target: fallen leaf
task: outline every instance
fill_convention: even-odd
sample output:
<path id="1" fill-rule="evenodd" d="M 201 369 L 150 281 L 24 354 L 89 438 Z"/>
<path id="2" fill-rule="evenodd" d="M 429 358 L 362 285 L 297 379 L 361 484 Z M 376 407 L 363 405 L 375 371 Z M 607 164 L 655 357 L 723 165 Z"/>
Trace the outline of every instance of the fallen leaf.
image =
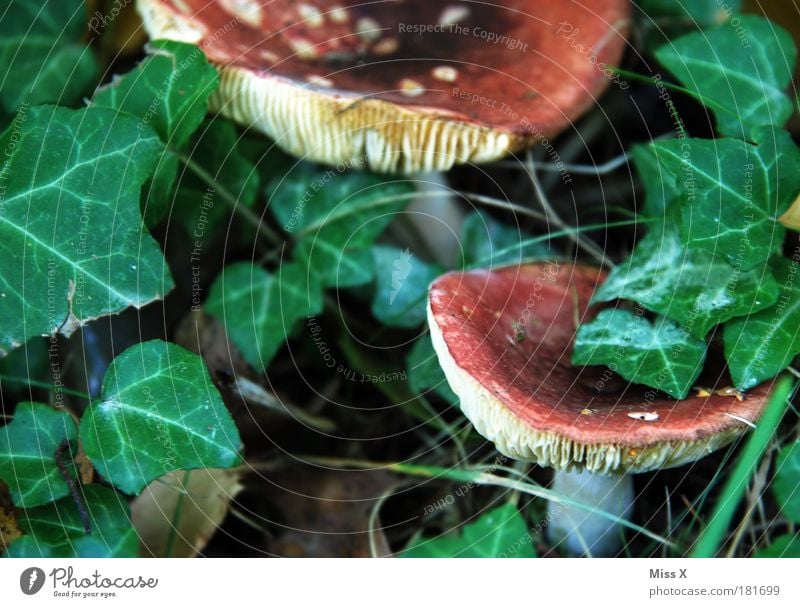
<path id="1" fill-rule="evenodd" d="M 277 530 L 270 544 L 270 552 L 278 556 L 301 557 L 371 557 L 375 548 L 375 556 L 391 556 L 391 549 L 377 517 L 371 534 L 369 520 L 374 507 L 397 481 L 389 474 L 380 470 L 336 471 L 304 468 L 285 471 L 270 478 L 265 497 L 274 513 Z"/>
<path id="2" fill-rule="evenodd" d="M 195 557 L 201 552 L 229 512 L 232 501 L 243 487 L 240 481 L 240 473 L 235 470 L 217 469 L 197 469 L 189 471 L 175 471 L 152 482 L 132 503 L 132 522 L 140 538 L 142 555 L 160 557 Z"/>
<path id="3" fill-rule="evenodd" d="M 800 231 L 800 196 L 799 194 L 788 210 L 777 219 L 784 227 L 797 231 Z"/>
<path id="4" fill-rule="evenodd" d="M 5 484 L 0 481 L 0 555 L 4 552 L 7 546 L 23 534 L 18 527 L 12 503 Z"/>

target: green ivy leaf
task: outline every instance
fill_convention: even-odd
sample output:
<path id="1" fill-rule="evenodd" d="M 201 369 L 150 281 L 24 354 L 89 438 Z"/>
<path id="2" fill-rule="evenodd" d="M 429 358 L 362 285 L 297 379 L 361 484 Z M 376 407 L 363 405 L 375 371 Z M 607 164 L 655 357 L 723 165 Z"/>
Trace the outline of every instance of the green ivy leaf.
<path id="1" fill-rule="evenodd" d="M 126 499 L 113 490 L 94 484 L 81 487 L 82 494 L 91 534 L 87 534 L 78 508 L 71 496 L 50 504 L 27 510 L 19 520 L 20 528 L 28 534 L 9 545 L 7 556 L 20 558 L 57 557 L 67 558 L 72 557 L 91 558 L 138 557 L 139 540 L 130 520 L 130 511 Z"/>
<path id="2" fill-rule="evenodd" d="M 768 547 L 758 550 L 755 555 L 756 558 L 800 558 L 800 532 L 793 534 L 787 534 L 774 539 Z"/>
<path id="3" fill-rule="evenodd" d="M 713 326 L 735 317 L 750 314 L 769 307 L 777 301 L 779 288 L 770 270 L 766 266 L 742 272 L 734 269 L 725 261 L 703 251 L 686 249 L 682 246 L 678 227 L 668 219 L 665 223 L 653 228 L 638 244 L 627 261 L 613 269 L 606 280 L 595 292 L 592 302 L 606 302 L 618 299 L 630 299 L 652 311 L 673 319 L 696 338 L 703 338 Z"/>
<path id="4" fill-rule="evenodd" d="M 674 175 L 663 166 L 660 160 L 658 148 L 648 145 L 636 145 L 631 148 L 631 157 L 635 168 L 641 180 L 644 190 L 644 202 L 640 210 L 641 215 L 648 217 L 663 217 L 671 203 L 680 197 L 681 191 Z"/>
<path id="5" fill-rule="evenodd" d="M 235 126 L 230 122 L 220 119 L 208 120 L 204 125 L 193 137 L 187 147 L 189 158 L 196 163 L 218 184 L 241 204 L 247 207 L 253 207 L 259 191 L 259 175 L 254 164 L 240 151 L 240 140 Z M 209 226 L 219 226 L 225 216 L 233 210 L 221 199 L 220 193 L 188 169 L 181 177 L 178 186 L 173 214 L 187 229 L 190 236 L 195 239 L 210 235 L 205 232 L 212 231 Z M 204 201 L 210 199 L 211 206 L 205 210 L 202 223 L 208 222 L 208 226 L 199 237 L 197 233 Z"/>
<path id="6" fill-rule="evenodd" d="M 778 302 L 770 308 L 744 318 L 733 319 L 724 325 L 723 338 L 725 355 L 734 383 L 738 389 L 745 390 L 755 386 L 765 380 L 773 377 L 786 368 L 800 351 L 800 286 L 797 279 L 798 258 L 791 262 L 782 256 L 772 262 L 773 271 L 780 287 Z"/>
<path id="7" fill-rule="evenodd" d="M 654 323 L 627 310 L 619 309 L 602 310 L 592 322 L 581 324 L 576 336 L 572 359 L 574 365 L 606 365 L 627 380 L 657 388 L 678 399 L 685 398 L 702 370 L 706 352 L 706 343 L 693 337 L 670 320 L 658 317 Z"/>
<path id="8" fill-rule="evenodd" d="M 796 61 L 797 52 L 790 34 L 773 22 L 758 16 L 740 16 L 713 29 L 688 34 L 661 47 L 655 53 L 658 60 L 674 74 L 701 102 L 705 102 L 716 114 L 718 132 L 727 136 L 748 139 L 754 127 L 765 125 L 783 126 L 794 111 L 794 105 L 785 92 L 791 81 Z"/>
<path id="9" fill-rule="evenodd" d="M 414 257 L 410 251 L 388 246 L 377 246 L 372 250 L 375 265 L 376 289 L 371 308 L 374 316 L 385 325 L 393 327 L 412 328 L 419 326 L 425 321 L 428 285 L 443 272 L 441 268 L 427 263 Z"/>
<path id="10" fill-rule="evenodd" d="M 373 262 L 370 248 L 375 240 L 406 205 L 413 188 L 410 182 L 364 172 L 343 172 L 329 168 L 325 169 L 301 163 L 272 187 L 270 207 L 274 215 L 286 232 L 297 239 L 294 249 L 294 258 L 308 267 L 312 274 L 317 275 L 323 286 L 350 287 L 366 284 L 372 280 Z"/>
<path id="11" fill-rule="evenodd" d="M 128 494 L 138 494 L 151 481 L 173 470 L 207 467 L 224 468 L 235 466 L 240 462 L 241 441 L 237 429 L 200 357 L 174 344 L 156 340 L 133 346 L 114 359 L 104 378 L 101 402 L 93 402 L 83 416 L 80 426 L 80 436 L 85 452 L 99 473 L 116 487 Z"/>
<path id="12" fill-rule="evenodd" d="M 134 69 L 122 76 L 115 77 L 112 83 L 98 89 L 91 102 L 96 106 L 113 108 L 140 118 L 142 123 L 152 126 L 166 144 L 174 148 L 182 148 L 202 122 L 207 111 L 207 100 L 219 84 L 218 72 L 207 61 L 201 49 L 193 45 L 167 40 L 157 40 L 149 43 L 147 47 L 148 57 Z"/>
<path id="13" fill-rule="evenodd" d="M 426 395 L 428 391 L 432 390 L 443 399 L 453 405 L 458 404 L 459 399 L 451 389 L 439 364 L 429 333 L 425 333 L 416 340 L 406 359 L 406 365 L 409 388 L 417 395 Z"/>
<path id="14" fill-rule="evenodd" d="M 497 267 L 505 265 L 518 264 L 528 261 L 545 258 L 553 254 L 547 244 L 539 242 L 531 243 L 532 236 L 516 227 L 508 226 L 497 221 L 487 214 L 476 211 L 467 216 L 461 230 L 461 245 L 465 267 Z"/>
<path id="15" fill-rule="evenodd" d="M 228 335 L 250 365 L 257 369 L 265 370 L 276 353 L 287 339 L 293 327 L 299 319 L 320 313 L 323 307 L 322 288 L 306 269 L 297 264 L 282 264 L 276 276 L 253 264 L 241 262 L 226 267 L 212 286 L 204 308 L 207 313 L 221 319 Z"/>
<path id="16" fill-rule="evenodd" d="M 71 445 L 77 438 L 77 428 L 72 418 L 66 411 L 58 410 L 42 404 L 25 402 L 17 405 L 12 421 L 0 429 L 0 478 L 8 485 L 11 497 L 15 505 L 25 508 L 46 504 L 68 494 L 69 488 L 57 466 L 56 452 L 65 440 Z M 69 459 L 69 449 L 65 449 L 64 458 Z"/>
<path id="17" fill-rule="evenodd" d="M 179 160 L 173 150 L 182 150 L 189 142 L 191 136 L 201 124 L 207 112 L 208 97 L 218 88 L 219 80 L 217 72 L 208 62 L 200 49 L 193 45 L 167 40 L 156 40 L 147 45 L 149 56 L 136 68 L 98 90 L 92 101 L 95 106 L 112 108 L 139 117 L 141 126 L 151 125 L 167 147 L 159 161 L 153 178 L 147 190 L 145 213 L 149 225 L 156 223 L 167 209 L 174 188 Z"/>
<path id="18" fill-rule="evenodd" d="M 418 538 L 412 541 L 401 556 L 410 558 L 534 558 L 536 554 L 525 521 L 515 506 L 511 504 L 505 504 L 483 514 L 474 522 L 464 525 L 460 533 L 455 532 L 433 539 Z"/>
<path id="19" fill-rule="evenodd" d="M 0 67 L 0 106 L 8 113 L 13 113 L 24 103 L 31 105 L 52 103 L 71 105 L 79 101 L 96 80 L 98 73 L 97 63 L 90 49 L 79 41 L 83 34 L 87 18 L 86 3 L 82 0 L 4 0 L 0 9 Z"/>
<path id="20" fill-rule="evenodd" d="M 723 256 L 734 267 L 747 270 L 764 263 L 782 246 L 785 230 L 775 219 L 789 206 L 800 189 L 800 152 L 787 132 L 768 129 L 755 129 L 760 145 L 756 146 L 734 139 L 703 140 L 691 139 L 657 142 L 652 144 L 664 167 L 685 184 L 681 203 L 683 240 L 688 246 Z"/>
<path id="21" fill-rule="evenodd" d="M 0 356 L 36 335 L 69 334 L 89 320 L 134 306 L 139 307 L 160 298 L 172 287 L 172 280 L 159 246 L 144 228 L 139 209 L 139 189 L 150 173 L 162 147 L 156 135 L 150 129 L 138 130 L 136 119 L 107 109 L 89 108 L 77 111 L 51 107 L 36 107 L 21 115 L 0 139 L 0 144 L 16 139 L 15 151 L 0 178 L 6 187 L 0 206 L 0 256 L 15 261 L 0 266 Z"/>
<path id="22" fill-rule="evenodd" d="M 782 515 L 793 522 L 800 523 L 800 440 L 781 449 L 777 457 L 775 465 L 775 474 L 771 487 L 777 501 L 781 509 Z"/>
<path id="23" fill-rule="evenodd" d="M 48 351 L 50 344 L 49 338 L 31 338 L 22 346 L 10 352 L 7 356 L 0 358 L 0 376 L 5 376 L 0 378 L 0 391 L 6 397 L 12 398 L 16 401 L 20 401 L 30 397 L 29 381 L 49 383 L 54 380 L 54 371 L 51 367 L 50 355 Z M 55 405 L 60 406 L 63 394 L 56 397 Z M 20 381 L 12 381 L 5 378 L 15 378 Z"/>

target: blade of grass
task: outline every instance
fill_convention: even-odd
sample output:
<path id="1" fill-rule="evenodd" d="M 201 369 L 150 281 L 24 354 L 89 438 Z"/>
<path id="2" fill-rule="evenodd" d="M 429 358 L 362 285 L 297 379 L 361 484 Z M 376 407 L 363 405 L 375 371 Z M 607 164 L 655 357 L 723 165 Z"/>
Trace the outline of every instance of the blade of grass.
<path id="1" fill-rule="evenodd" d="M 708 108 L 733 116 L 735 114 L 730 109 L 687 88 L 661 79 L 660 84 L 667 89 L 686 95 L 695 99 Z M 626 78 L 656 86 L 656 82 L 653 78 L 646 75 L 616 67 L 612 67 L 612 71 Z M 688 135 L 683 127 L 682 123 L 677 126 L 683 135 Z"/>
<path id="2" fill-rule="evenodd" d="M 39 388 L 50 391 L 54 391 L 58 390 L 64 394 L 77 397 L 86 400 L 92 400 L 89 394 L 79 391 L 36 380 L 26 377 L 9 376 L 0 374 L 0 383 L 5 382 L 23 384 L 32 387 Z"/>
<path id="3" fill-rule="evenodd" d="M 366 469 L 382 469 L 402 474 L 436 480 L 443 479 L 477 485 L 500 487 L 577 508 L 600 516 L 632 530 L 658 542 L 674 548 L 675 544 L 669 540 L 636 524 L 599 509 L 592 505 L 588 505 L 543 487 L 529 483 L 498 476 L 479 467 L 475 469 L 449 468 L 434 466 L 407 464 L 400 462 L 378 462 L 320 457 L 302 456 L 301 461 L 332 467 Z M 494 466 L 491 470 L 504 469 Z M 257 468 L 257 465 L 250 465 L 251 469 Z M 518 471 L 510 470 L 511 474 Z"/>
<path id="4" fill-rule="evenodd" d="M 788 405 L 790 396 L 794 391 L 796 384 L 790 377 L 784 377 L 778 381 L 772 395 L 762 416 L 746 444 L 720 495 L 708 525 L 701 532 L 691 553 L 691 557 L 708 558 L 716 555 L 728 531 L 732 519 L 744 494 L 747 484 L 758 464 L 763 453 L 774 435 Z"/>

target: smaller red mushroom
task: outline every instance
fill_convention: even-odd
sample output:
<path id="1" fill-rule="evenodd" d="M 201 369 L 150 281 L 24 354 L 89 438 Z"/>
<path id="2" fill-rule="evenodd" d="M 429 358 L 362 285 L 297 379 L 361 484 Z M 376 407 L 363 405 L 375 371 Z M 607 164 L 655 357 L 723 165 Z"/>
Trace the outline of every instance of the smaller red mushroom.
<path id="1" fill-rule="evenodd" d="M 588 305 L 595 288 L 605 279 L 605 272 L 592 267 L 551 262 L 443 275 L 430 286 L 428 320 L 434 347 L 450 386 L 460 399 L 461 409 L 481 434 L 494 443 L 498 450 L 510 457 L 555 468 L 554 489 L 622 517 L 630 510 L 633 491 L 629 474 L 690 463 L 729 443 L 745 432 L 759 418 L 770 390 L 767 384 L 756 387 L 742 400 L 725 393 L 718 375 L 708 380 L 709 388 L 679 401 L 643 386 L 631 384 L 601 368 L 571 365 L 572 346 L 578 324 L 591 316 Z M 621 533 L 608 525 L 608 519 L 559 505 L 549 530 L 553 540 L 562 541 L 570 552 L 607 556 L 619 550 Z"/>

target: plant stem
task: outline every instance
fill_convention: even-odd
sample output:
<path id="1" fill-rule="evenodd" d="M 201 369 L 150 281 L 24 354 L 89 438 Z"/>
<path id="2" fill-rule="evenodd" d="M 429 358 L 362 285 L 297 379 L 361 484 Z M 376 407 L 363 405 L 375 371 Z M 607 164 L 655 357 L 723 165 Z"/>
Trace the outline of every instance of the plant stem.
<path id="1" fill-rule="evenodd" d="M 693 557 L 709 558 L 716 555 L 725 537 L 748 482 L 762 455 L 773 436 L 784 414 L 796 386 L 795 382 L 788 376 L 779 380 L 756 428 L 750 436 L 718 499 L 710 521 L 702 531 L 691 553 Z"/>
<path id="2" fill-rule="evenodd" d="M 273 245 L 279 245 L 283 243 L 284 239 L 267 225 L 261 217 L 245 205 L 239 202 L 238 198 L 219 182 L 201 166 L 189 157 L 184 154 L 175 152 L 181 162 L 200 179 L 209 186 L 213 188 L 234 212 L 238 214 L 249 223 Z"/>
<path id="3" fill-rule="evenodd" d="M 74 479 L 68 469 L 67 464 L 64 460 L 64 452 L 70 450 L 70 444 L 68 440 L 64 439 L 57 448 L 54 455 L 57 467 L 70 492 L 79 514 L 84 530 L 86 534 L 92 534 L 91 525 L 89 516 L 82 496 L 78 489 Z"/>
<path id="4" fill-rule="evenodd" d="M 499 487 L 520 492 L 585 511 L 614 523 L 628 528 L 658 542 L 676 548 L 675 543 L 647 529 L 598 508 L 594 505 L 586 504 L 538 485 L 498 476 L 479 467 L 474 469 L 452 468 L 411 464 L 399 462 L 374 462 L 355 459 L 346 459 L 309 456 L 296 456 L 300 461 L 323 466 L 327 466 L 343 469 L 348 468 L 373 470 L 382 469 L 401 474 L 437 480 L 442 479 L 453 481 L 471 483 L 478 485 Z M 258 470 L 258 464 L 252 463 L 247 469 Z"/>
<path id="5" fill-rule="evenodd" d="M 34 387 L 52 391 L 59 390 L 65 394 L 81 398 L 87 400 L 91 400 L 90 394 L 62 387 L 58 387 L 52 384 L 31 379 L 27 377 L 11 376 L 0 374 L 0 382 L 19 383 Z"/>

